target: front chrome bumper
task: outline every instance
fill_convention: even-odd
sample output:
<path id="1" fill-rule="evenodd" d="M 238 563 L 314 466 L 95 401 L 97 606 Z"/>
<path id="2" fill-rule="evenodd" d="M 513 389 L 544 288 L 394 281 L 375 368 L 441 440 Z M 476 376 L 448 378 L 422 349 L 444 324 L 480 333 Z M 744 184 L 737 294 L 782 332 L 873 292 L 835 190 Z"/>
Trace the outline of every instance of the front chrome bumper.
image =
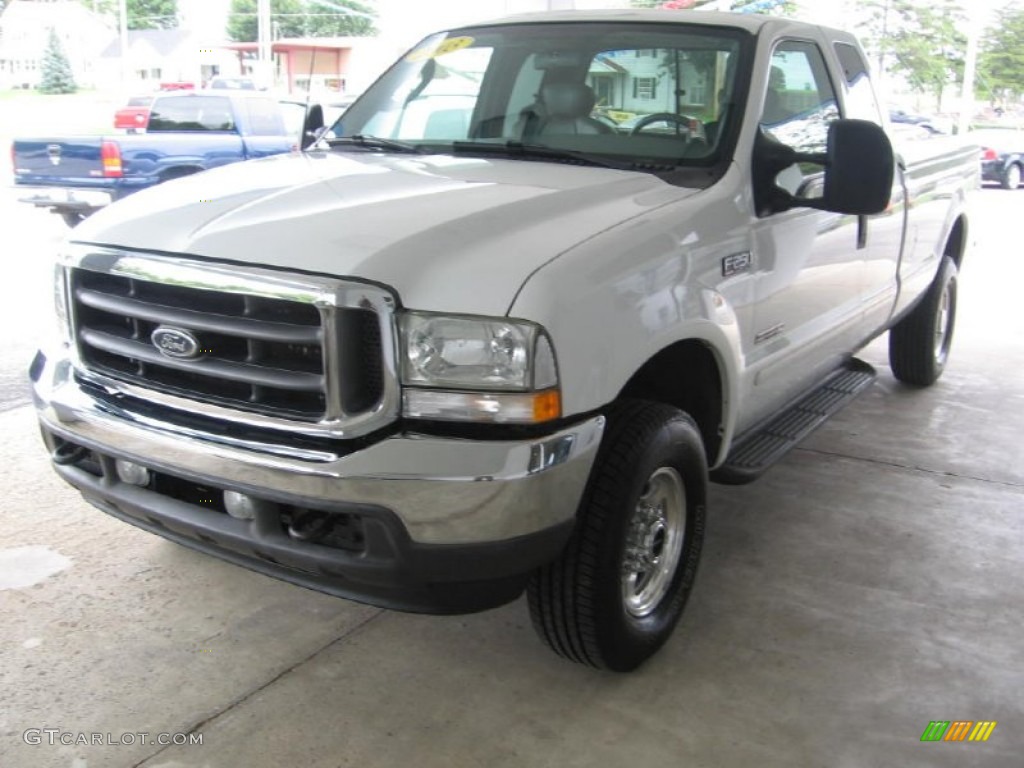
<path id="1" fill-rule="evenodd" d="M 289 504 L 299 499 L 306 506 L 364 505 L 384 509 L 395 515 L 412 543 L 427 545 L 470 545 L 500 542 L 534 534 L 566 523 L 573 518 L 601 440 L 605 419 L 597 415 L 543 437 L 519 440 L 472 440 L 399 433 L 347 454 L 290 448 L 286 433 L 273 443 L 239 439 L 164 422 L 98 398 L 78 384 L 68 357 L 47 358 L 41 354 L 33 367 L 34 400 L 44 432 L 109 456 L 227 491 L 234 491 Z"/>

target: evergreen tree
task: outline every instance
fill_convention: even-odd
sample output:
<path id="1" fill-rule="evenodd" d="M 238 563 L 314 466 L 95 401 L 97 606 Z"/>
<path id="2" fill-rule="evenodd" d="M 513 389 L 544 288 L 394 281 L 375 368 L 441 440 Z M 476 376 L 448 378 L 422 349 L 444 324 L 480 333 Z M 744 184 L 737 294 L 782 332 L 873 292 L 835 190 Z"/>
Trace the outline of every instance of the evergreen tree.
<path id="1" fill-rule="evenodd" d="M 271 0 L 272 38 L 332 37 L 341 36 L 364 36 L 376 34 L 372 17 L 374 11 L 352 0 L 331 0 L 323 4 L 313 0 Z M 229 39 L 236 42 L 254 42 L 258 40 L 257 17 L 257 0 L 232 0 L 226 31 Z M 334 9 L 330 6 L 341 6 L 351 9 L 352 13 Z"/>
<path id="2" fill-rule="evenodd" d="M 42 93 L 53 94 L 62 94 L 73 93 L 77 91 L 77 87 L 70 64 L 55 30 L 51 28 L 46 48 L 43 55 L 41 66 L 41 80 L 38 88 Z"/>

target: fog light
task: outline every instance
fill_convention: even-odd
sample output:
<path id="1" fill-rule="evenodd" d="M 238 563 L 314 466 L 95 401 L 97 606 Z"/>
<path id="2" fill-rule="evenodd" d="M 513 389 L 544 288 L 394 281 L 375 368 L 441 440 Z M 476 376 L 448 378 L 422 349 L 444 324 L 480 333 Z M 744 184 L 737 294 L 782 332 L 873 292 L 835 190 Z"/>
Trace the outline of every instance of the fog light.
<path id="1" fill-rule="evenodd" d="M 150 481 L 150 471 L 146 468 L 133 462 L 118 459 L 115 463 L 116 472 L 119 478 L 122 482 L 141 487 L 149 486 Z"/>
<path id="2" fill-rule="evenodd" d="M 252 520 L 256 518 L 258 513 L 267 511 L 274 512 L 277 504 L 266 500 L 253 497 L 242 493 L 231 491 L 224 491 L 224 502 L 225 508 L 229 515 L 237 519 Z"/>

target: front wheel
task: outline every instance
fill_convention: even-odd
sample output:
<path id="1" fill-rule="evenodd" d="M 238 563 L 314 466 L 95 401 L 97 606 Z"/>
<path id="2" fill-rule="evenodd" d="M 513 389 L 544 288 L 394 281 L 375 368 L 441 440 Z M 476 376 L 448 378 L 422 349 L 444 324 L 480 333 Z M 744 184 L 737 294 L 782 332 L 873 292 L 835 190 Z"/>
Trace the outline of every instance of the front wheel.
<path id="1" fill-rule="evenodd" d="M 528 591 L 531 619 L 540 637 L 559 655 L 590 666 L 624 672 L 632 670 L 656 652 L 670 636 L 681 615 L 694 581 L 704 535 L 707 486 L 706 458 L 699 430 L 690 416 L 670 406 L 647 401 L 625 401 L 615 405 L 578 512 L 576 528 L 561 557 L 532 576 Z"/>
<path id="2" fill-rule="evenodd" d="M 951 257 L 945 256 L 935 279 L 925 296 L 913 310 L 889 331 L 889 353 L 890 367 L 895 377 L 905 383 L 917 386 L 930 386 L 941 376 L 949 356 L 954 331 L 957 301 L 957 268 Z"/>

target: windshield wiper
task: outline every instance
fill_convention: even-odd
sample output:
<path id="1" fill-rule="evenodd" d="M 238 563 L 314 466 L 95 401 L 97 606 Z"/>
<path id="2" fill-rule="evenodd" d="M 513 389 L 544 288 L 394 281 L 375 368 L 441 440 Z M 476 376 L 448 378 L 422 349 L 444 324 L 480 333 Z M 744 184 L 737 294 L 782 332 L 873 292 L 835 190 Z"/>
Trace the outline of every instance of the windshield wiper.
<path id="1" fill-rule="evenodd" d="M 397 140 L 361 134 L 339 137 L 326 140 L 329 146 L 352 145 L 370 149 L 377 149 L 411 153 L 422 153 L 422 148 L 413 144 Z"/>
<path id="2" fill-rule="evenodd" d="M 504 157 L 569 161 L 593 166 L 623 170 L 632 170 L 637 167 L 633 162 L 618 161 L 608 157 L 580 151 L 533 144 L 527 144 L 517 141 L 509 141 L 500 143 L 456 141 L 452 143 L 452 153 L 461 154 L 499 155 Z"/>

